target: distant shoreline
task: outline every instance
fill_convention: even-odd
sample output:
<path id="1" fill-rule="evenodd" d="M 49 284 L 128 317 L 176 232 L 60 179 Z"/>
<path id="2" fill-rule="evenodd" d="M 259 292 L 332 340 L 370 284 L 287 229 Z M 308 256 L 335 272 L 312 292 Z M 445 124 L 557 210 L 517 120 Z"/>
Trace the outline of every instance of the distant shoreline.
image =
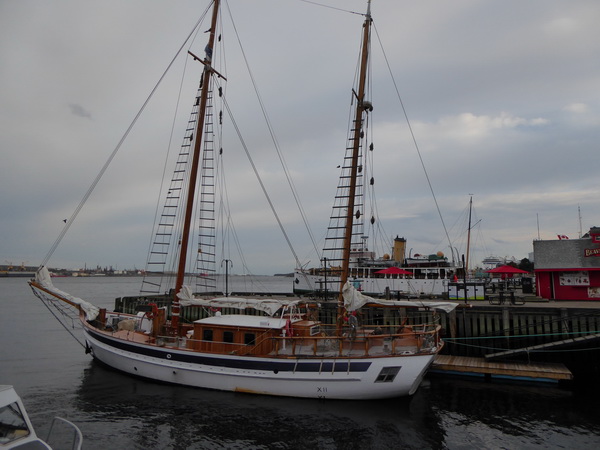
<path id="1" fill-rule="evenodd" d="M 103 271 L 99 272 L 95 271 L 83 271 L 63 269 L 50 269 L 49 270 L 51 277 L 79 277 L 83 278 L 92 277 L 140 277 L 145 275 L 148 276 L 160 276 L 163 274 L 155 273 L 144 273 L 140 271 L 133 270 L 113 271 Z M 38 267 L 26 267 L 25 270 L 15 270 L 0 267 L 0 278 L 34 278 Z M 293 272 L 289 273 L 280 273 L 271 275 L 275 277 L 286 277 L 290 278 L 294 276 Z M 230 274 L 230 276 L 272 276 L 270 275 L 260 275 L 250 274 L 246 275 Z M 215 274 L 218 276 L 224 276 L 224 274 Z"/>

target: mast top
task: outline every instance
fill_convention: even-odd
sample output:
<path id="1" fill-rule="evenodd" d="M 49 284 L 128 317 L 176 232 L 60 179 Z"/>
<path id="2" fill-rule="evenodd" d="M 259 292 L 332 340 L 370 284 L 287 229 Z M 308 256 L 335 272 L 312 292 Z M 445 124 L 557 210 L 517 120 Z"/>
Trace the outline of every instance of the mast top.
<path id="1" fill-rule="evenodd" d="M 371 0 L 368 0 L 368 2 L 366 16 L 369 20 L 371 17 Z"/>

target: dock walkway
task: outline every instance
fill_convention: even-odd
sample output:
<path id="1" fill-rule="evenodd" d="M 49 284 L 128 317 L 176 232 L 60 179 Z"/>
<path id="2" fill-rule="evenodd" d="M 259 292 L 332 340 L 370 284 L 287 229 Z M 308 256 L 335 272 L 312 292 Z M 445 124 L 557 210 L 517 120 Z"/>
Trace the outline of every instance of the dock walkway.
<path id="1" fill-rule="evenodd" d="M 494 362 L 488 361 L 484 358 L 446 355 L 438 355 L 430 368 L 429 373 L 481 376 L 487 378 L 494 378 L 532 381 L 539 382 L 556 382 L 573 379 L 573 375 L 563 364 L 551 363 L 526 363 L 504 362 Z"/>

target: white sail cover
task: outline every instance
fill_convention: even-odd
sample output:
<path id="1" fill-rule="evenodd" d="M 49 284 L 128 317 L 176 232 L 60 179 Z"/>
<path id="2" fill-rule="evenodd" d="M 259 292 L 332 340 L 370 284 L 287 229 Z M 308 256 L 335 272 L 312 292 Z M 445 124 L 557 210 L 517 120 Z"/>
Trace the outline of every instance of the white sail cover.
<path id="1" fill-rule="evenodd" d="M 280 308 L 298 304 L 299 300 L 254 299 L 250 299 L 235 297 L 222 297 L 207 299 L 198 298 L 194 297 L 191 287 L 184 285 L 181 290 L 177 295 L 182 306 L 202 306 L 216 308 L 233 308 L 242 310 L 248 308 L 252 308 L 264 312 L 272 317 Z"/>
<path id="2" fill-rule="evenodd" d="M 344 300 L 344 306 L 347 311 L 351 311 L 358 310 L 367 303 L 376 304 L 384 306 L 415 307 L 427 307 L 433 309 L 441 310 L 446 312 L 450 312 L 456 308 L 457 304 L 450 302 L 420 301 L 419 300 L 411 301 L 377 299 L 365 295 L 358 291 L 354 287 L 350 282 L 346 282 L 343 288 L 342 292 Z"/>
<path id="3" fill-rule="evenodd" d="M 39 285 L 54 296 L 63 298 L 79 306 L 83 310 L 88 321 L 94 320 L 99 315 L 99 308 L 91 303 L 90 303 L 58 289 L 52 283 L 50 274 L 45 266 L 41 266 L 36 273 L 35 279 L 37 284 Z"/>

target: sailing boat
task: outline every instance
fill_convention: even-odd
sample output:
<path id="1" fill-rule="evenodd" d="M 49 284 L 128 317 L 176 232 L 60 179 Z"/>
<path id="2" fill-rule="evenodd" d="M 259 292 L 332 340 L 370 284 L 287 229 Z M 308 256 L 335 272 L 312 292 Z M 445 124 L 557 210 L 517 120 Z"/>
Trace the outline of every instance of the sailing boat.
<path id="1" fill-rule="evenodd" d="M 45 267 L 40 268 L 35 279 L 29 283 L 41 301 L 49 303 L 64 302 L 74 307 L 81 321 L 87 349 L 96 359 L 122 372 L 158 381 L 219 390 L 292 397 L 336 399 L 380 399 L 414 394 L 427 369 L 443 346 L 434 308 L 450 311 L 456 304 L 439 302 L 407 302 L 376 300 L 363 295 L 347 282 L 353 214 L 348 214 L 346 248 L 343 265 L 337 319 L 328 323 L 322 319 L 318 302 L 301 299 L 265 299 L 201 296 L 185 283 L 188 242 L 192 226 L 196 174 L 205 171 L 200 162 L 213 158 L 201 158 L 207 147 L 200 141 L 214 139 L 213 133 L 205 131 L 212 126 L 211 100 L 216 89 L 214 81 L 222 76 L 213 66 L 220 0 L 214 0 L 206 54 L 201 62 L 204 66 L 200 93 L 194 102 L 198 113 L 194 115 L 193 146 L 187 188 L 170 189 L 168 196 L 173 196 L 175 190 L 185 192 L 185 211 L 178 249 L 179 257 L 174 288 L 164 295 L 140 295 L 141 308 L 136 314 L 108 311 L 53 287 Z M 368 110 L 364 87 L 371 23 L 370 0 L 363 27 L 361 83 L 356 95 L 356 121 L 359 125 Z M 372 326 L 358 323 L 362 306 L 375 304 L 384 309 L 386 320 Z M 406 314 L 402 315 L 408 305 L 430 320 L 418 325 L 408 323 Z M 186 312 L 199 309 L 204 313 L 204 317 L 191 321 L 186 320 Z M 203 282 L 211 278 L 211 272 L 204 272 Z M 204 256 L 211 251 L 199 249 L 198 254 Z M 353 161 L 353 171 L 356 176 L 358 162 Z M 159 301 L 165 298 L 169 304 L 163 307 Z M 355 207 L 349 202 L 347 209 L 351 212 Z"/>

